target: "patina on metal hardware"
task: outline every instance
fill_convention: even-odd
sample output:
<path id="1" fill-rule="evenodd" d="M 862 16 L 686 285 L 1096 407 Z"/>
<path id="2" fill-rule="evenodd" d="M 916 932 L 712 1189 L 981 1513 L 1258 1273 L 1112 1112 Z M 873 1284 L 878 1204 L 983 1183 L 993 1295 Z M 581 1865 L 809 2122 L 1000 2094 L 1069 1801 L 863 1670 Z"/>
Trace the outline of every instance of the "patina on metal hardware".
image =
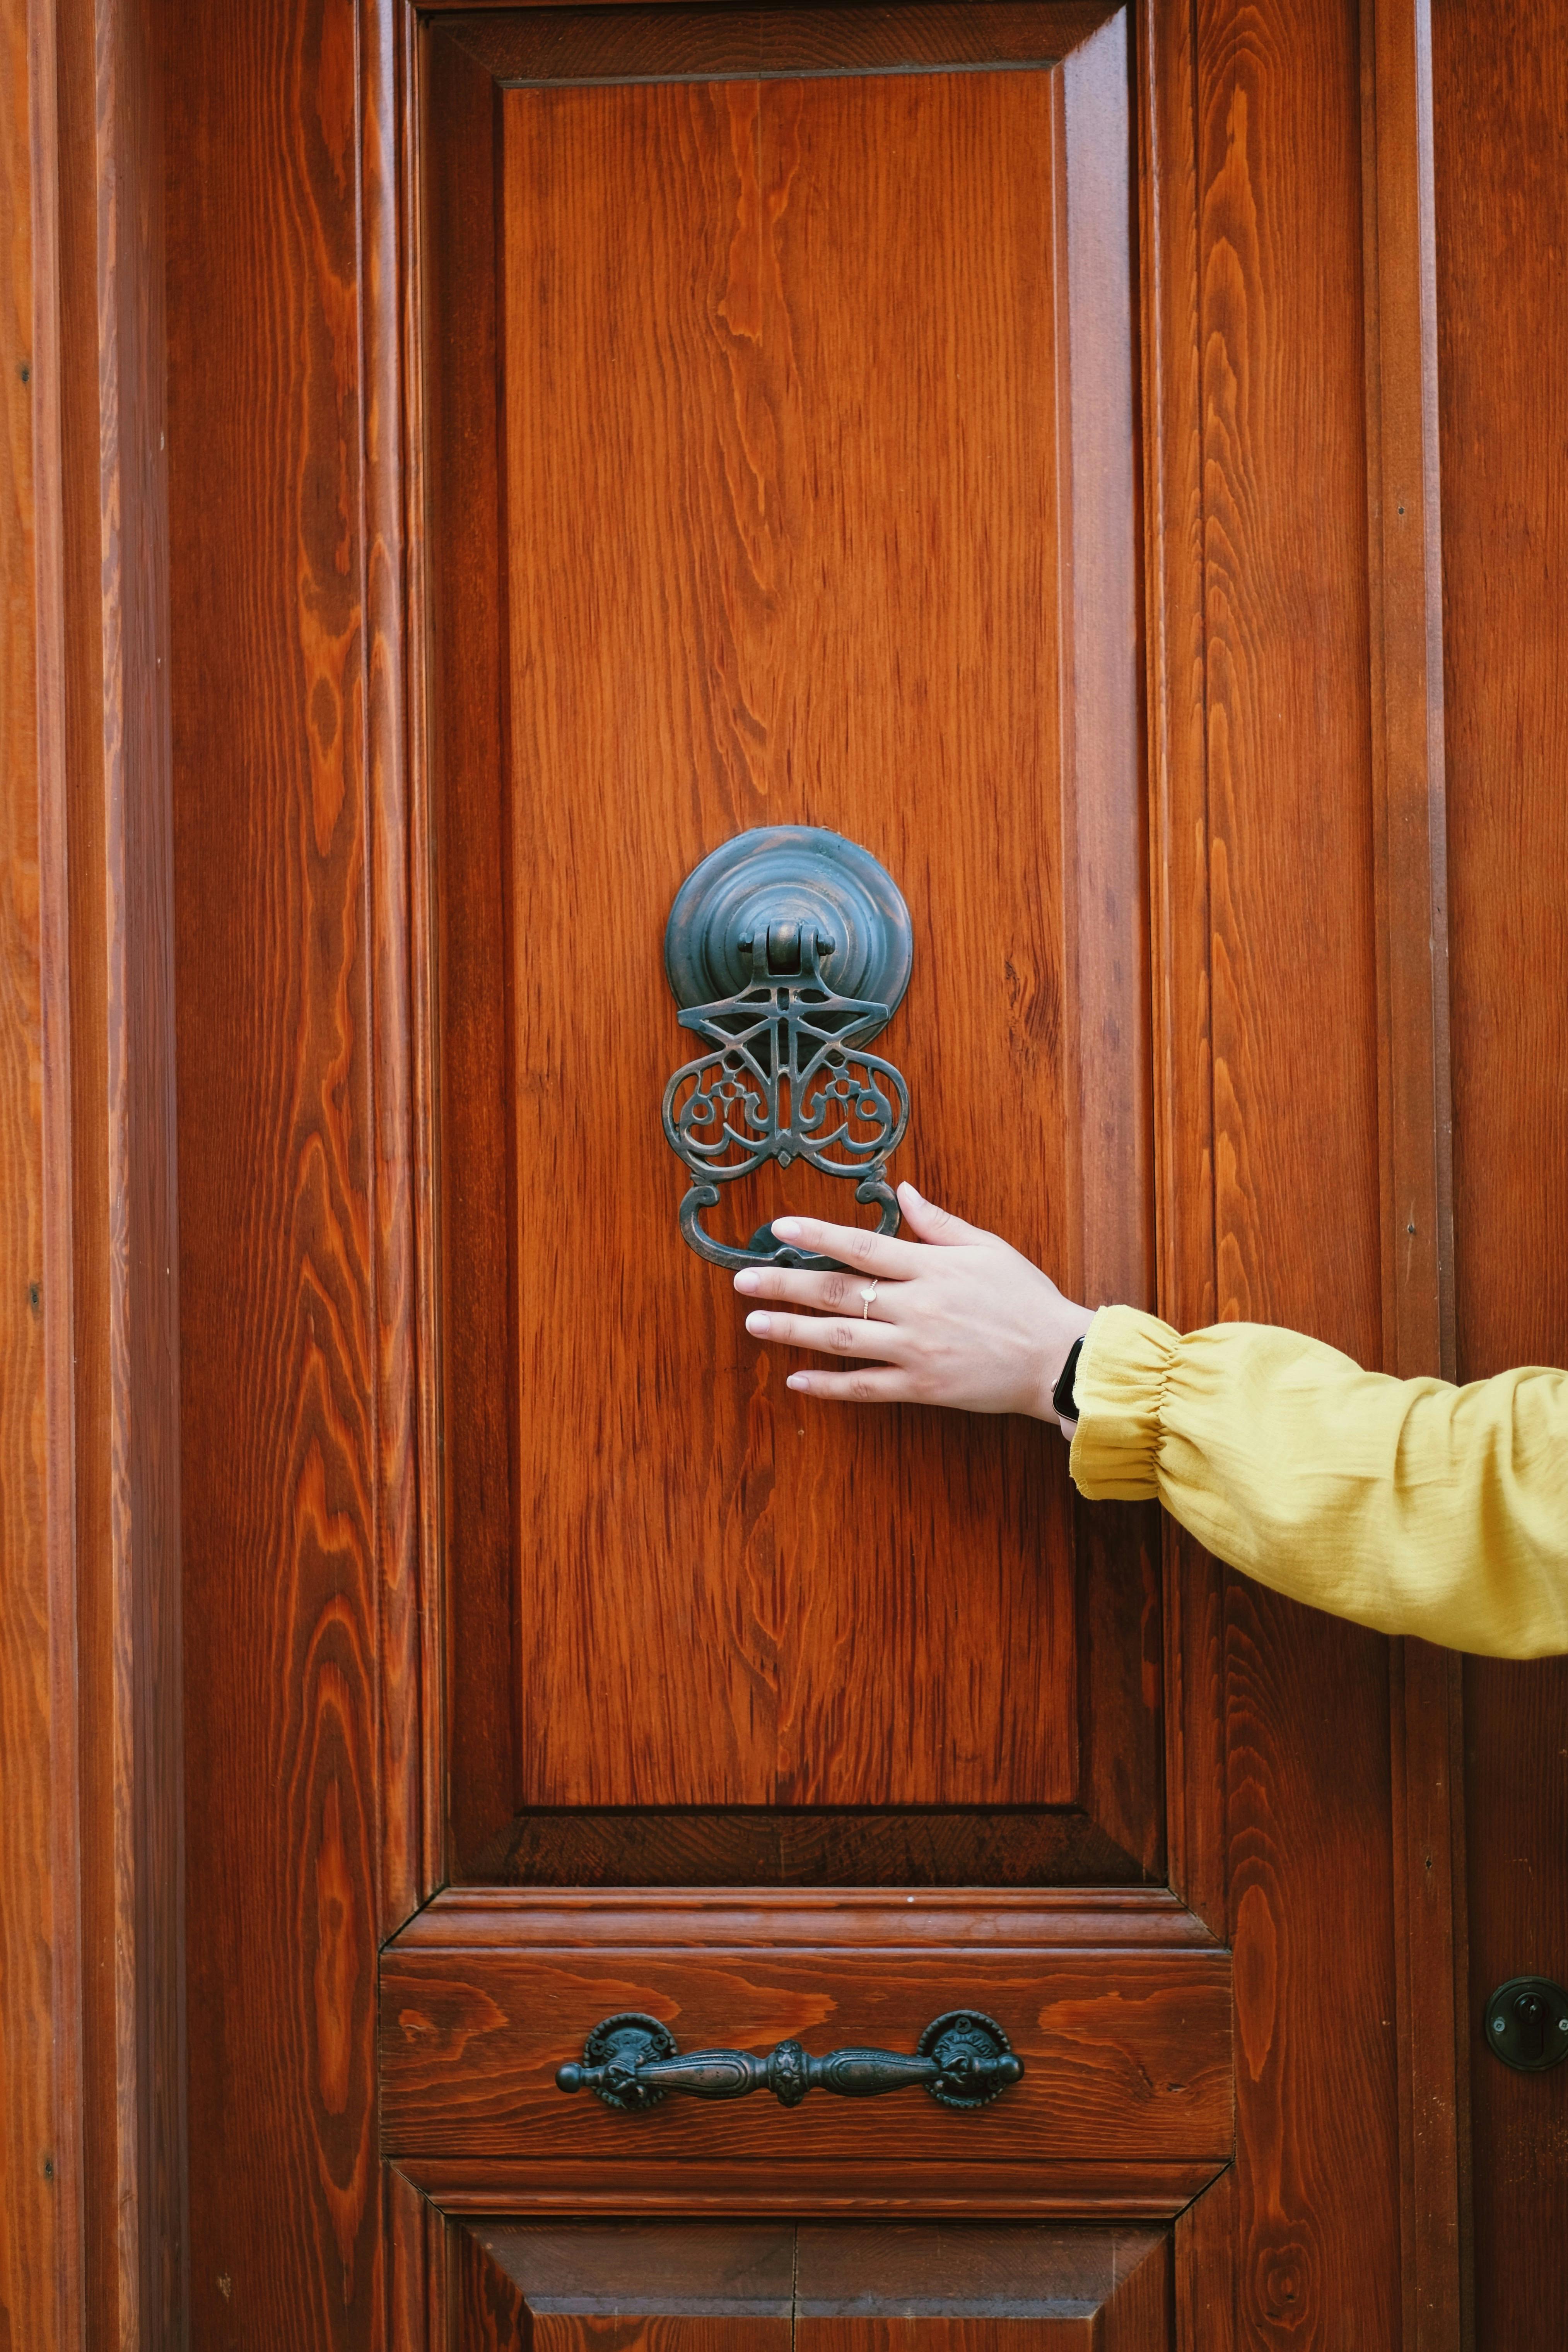
<path id="1" fill-rule="evenodd" d="M 875 2048 L 847 2047 L 813 2058 L 793 2039 L 761 2055 L 732 2049 L 707 2049 L 680 2055 L 666 2026 L 647 2013 L 625 2012 L 604 2019 L 588 2038 L 582 2063 L 564 2063 L 555 2074 L 558 2088 L 570 2094 L 586 2087 L 619 2112 L 638 2113 L 653 2108 L 673 2091 L 711 2100 L 728 2100 L 766 2088 L 786 2107 L 794 2107 L 817 2087 L 842 2096 L 863 2097 L 918 2086 L 944 2105 L 964 2110 L 987 2105 L 1022 2078 L 1025 2069 L 996 2021 L 978 2011 L 956 2011 L 941 2015 L 927 2027 L 913 2056 Z"/>
<path id="2" fill-rule="evenodd" d="M 675 1071 L 664 1091 L 665 1136 L 693 1180 L 679 1206 L 680 1231 L 698 1255 L 726 1268 L 765 1263 L 822 1267 L 833 1262 L 782 1244 L 764 1225 L 744 1248 L 723 1243 L 703 1230 L 700 1213 L 719 1203 L 721 1188 L 774 1160 L 785 1169 L 798 1159 L 830 1174 L 856 1179 L 856 1200 L 879 1209 L 879 1232 L 896 1231 L 900 1214 L 885 1165 L 908 1129 L 909 1088 L 896 1067 L 865 1051 L 902 1000 L 912 962 L 912 929 L 903 898 L 879 861 L 860 846 L 817 827 L 783 826 L 747 831 L 721 846 L 694 869 L 677 896 L 666 929 L 666 968 L 683 1024 L 713 1049 Z"/>

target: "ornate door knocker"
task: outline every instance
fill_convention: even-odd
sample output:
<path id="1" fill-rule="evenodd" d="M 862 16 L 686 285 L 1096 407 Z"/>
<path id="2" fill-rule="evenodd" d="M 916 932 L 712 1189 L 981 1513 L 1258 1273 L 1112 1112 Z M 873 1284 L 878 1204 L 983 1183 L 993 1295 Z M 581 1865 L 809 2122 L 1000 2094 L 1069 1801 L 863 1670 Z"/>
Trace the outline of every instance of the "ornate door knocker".
<path id="1" fill-rule="evenodd" d="M 797 1158 L 831 1175 L 856 1178 L 856 1201 L 879 1208 L 881 1233 L 896 1231 L 900 1217 L 885 1165 L 908 1129 L 909 1087 L 895 1066 L 864 1050 L 892 1016 L 907 988 L 912 960 L 911 919 L 897 886 L 871 853 L 822 828 L 779 826 L 742 832 L 703 860 L 688 877 L 672 906 L 665 940 L 666 968 L 683 1026 L 696 1032 L 712 1049 L 674 1072 L 664 1093 L 665 1136 L 693 1180 L 679 1206 L 680 1228 L 689 1244 L 709 1262 L 731 1268 L 764 1262 L 822 1267 L 833 1262 L 782 1244 L 764 1224 L 743 1249 L 721 1242 L 702 1229 L 701 1212 L 718 1203 L 721 1188 L 775 1159 L 785 1169 Z"/>

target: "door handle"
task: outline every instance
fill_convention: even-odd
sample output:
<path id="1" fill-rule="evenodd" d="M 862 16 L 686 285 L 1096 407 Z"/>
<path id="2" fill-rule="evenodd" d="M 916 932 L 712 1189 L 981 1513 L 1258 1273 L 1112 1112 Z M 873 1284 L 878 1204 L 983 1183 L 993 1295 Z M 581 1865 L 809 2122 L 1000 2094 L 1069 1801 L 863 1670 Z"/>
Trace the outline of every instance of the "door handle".
<path id="1" fill-rule="evenodd" d="M 910 1107 L 907 1083 L 894 1066 L 865 1050 L 901 1002 L 912 964 L 912 925 L 902 896 L 879 860 L 858 845 L 817 827 L 779 826 L 745 831 L 712 852 L 688 877 L 672 906 L 665 935 L 666 969 L 682 1025 L 700 1035 L 710 1050 L 675 1071 L 665 1089 L 662 1116 L 666 1138 L 692 1180 L 679 1207 L 680 1230 L 690 1247 L 708 1261 L 730 1268 L 767 1263 L 826 1268 L 835 1262 L 781 1244 L 764 1224 L 743 1248 L 721 1242 L 702 1228 L 701 1213 L 718 1203 L 722 1187 L 773 1160 L 787 1169 L 796 1158 L 833 1176 L 856 1179 L 856 1201 L 879 1208 L 879 1232 L 895 1232 L 900 1213 L 886 1175 L 886 1162 L 907 1131 Z"/>
<path id="2" fill-rule="evenodd" d="M 554 2080 L 563 2093 L 591 2088 L 609 2105 L 625 2113 L 646 2112 L 676 2090 L 705 2099 L 727 2100 L 768 2088 L 785 2107 L 795 2107 L 816 2087 L 844 2096 L 864 2097 L 908 2087 L 921 2087 L 942 2105 L 963 2110 L 985 2105 L 1023 2077 L 1025 2068 L 998 2023 L 978 2011 L 956 2011 L 942 2014 L 924 2030 L 914 2055 L 874 2048 L 846 2047 L 812 2058 L 797 2041 L 786 2040 L 763 2055 L 722 2047 L 679 2054 L 667 2027 L 649 2014 L 627 2011 L 602 2020 L 588 2038 L 582 2062 L 561 2065 Z"/>

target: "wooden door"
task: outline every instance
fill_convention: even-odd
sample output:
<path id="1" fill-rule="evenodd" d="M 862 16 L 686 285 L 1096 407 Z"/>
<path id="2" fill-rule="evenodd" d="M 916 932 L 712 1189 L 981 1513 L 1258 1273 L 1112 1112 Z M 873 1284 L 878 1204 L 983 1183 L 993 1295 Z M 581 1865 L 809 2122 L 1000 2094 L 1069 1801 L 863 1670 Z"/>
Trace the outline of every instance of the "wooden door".
<path id="1" fill-rule="evenodd" d="M 193 2333 L 198 2343 L 904 2343 L 1396 2341 L 1403 2246 L 1442 2253 L 1441 2005 L 1404 1886 L 1447 1888 L 1402 1742 L 1421 1705 L 1378 1643 L 1226 1577 L 1146 1512 L 1079 1507 L 1053 1432 L 997 1423 L 799 1412 L 721 1278 L 684 1248 L 658 1098 L 686 1045 L 661 971 L 665 915 L 695 861 L 750 825 L 826 825 L 876 852 L 911 908 L 915 977 L 883 1043 L 911 1087 L 904 1172 L 1036 1254 L 1077 1294 L 1293 1321 L 1376 1358 L 1381 1238 L 1366 446 L 1338 422 L 1363 398 L 1357 37 L 1345 11 L 1240 39 L 1224 11 L 1104 7 L 456 9 L 326 0 L 221 14 L 177 3 L 168 11 L 170 395 Z M 554 2081 L 605 2017 L 651 2014 L 681 2046 L 911 2049 L 952 2009 L 996 2018 L 1026 2070 L 991 2106 L 961 2114 L 917 2092 L 616 2111 Z M 1304 1085 L 1325 1007 L 1352 1042 L 1334 1087 Z M 733 1234 L 808 1192 L 796 1171 L 728 1211 Z"/>
<path id="2" fill-rule="evenodd" d="M 871 848 L 903 887 L 914 921 L 914 977 L 884 1047 L 908 1076 L 914 1124 L 894 1169 L 1015 1238 L 1080 1295 L 1152 1300 L 1151 1020 L 1140 692 L 1131 54 L 1126 16 L 1023 5 L 984 11 L 498 16 L 436 29 L 421 56 L 432 693 L 431 1002 L 447 1679 L 449 1886 L 393 1940 L 382 1967 L 383 2132 L 399 2168 L 449 2212 L 658 2211 L 670 2228 L 615 2241 L 623 2294 L 671 2293 L 706 2344 L 739 2265 L 770 2280 L 756 2305 L 820 2342 L 892 2341 L 875 2309 L 930 2310 L 908 2341 L 937 2343 L 952 2234 L 825 2231 L 690 2234 L 695 2215 L 873 2212 L 1171 2221 L 1226 2165 L 1231 2131 L 1228 1957 L 1167 1885 L 1159 1527 L 1150 1509 L 1078 1510 L 1057 1435 L 1021 1421 L 808 1411 L 783 1387 L 785 1362 L 745 1337 L 729 1280 L 683 1246 L 658 1103 L 685 1046 L 661 970 L 665 916 L 687 871 L 750 826 L 815 824 Z M 933 2017 L 969 2007 L 995 2018 L 1026 2063 L 1024 2082 L 973 2115 L 924 2097 L 667 2106 L 629 2116 L 554 2085 L 603 2017 L 652 2014 L 682 2046 L 914 2048 Z M 1084 2238 L 1023 2227 L 970 2245 L 952 2325 L 1011 2309 L 1031 2341 L 1070 2340 L 1065 2264 Z M 713 1215 L 738 1240 L 787 1204 L 856 1216 L 849 1187 L 777 1168 Z M 527 2308 L 573 2233 L 511 2231 L 482 2239 Z M 1168 2341 L 1161 2252 L 1124 2340 Z"/>

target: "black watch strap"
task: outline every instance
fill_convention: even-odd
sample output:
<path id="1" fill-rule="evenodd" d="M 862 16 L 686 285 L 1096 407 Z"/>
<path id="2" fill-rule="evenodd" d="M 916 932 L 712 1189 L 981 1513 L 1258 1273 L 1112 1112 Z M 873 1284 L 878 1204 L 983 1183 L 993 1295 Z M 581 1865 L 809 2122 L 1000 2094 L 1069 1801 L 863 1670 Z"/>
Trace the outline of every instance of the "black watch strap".
<path id="1" fill-rule="evenodd" d="M 1079 1417 L 1075 1390 L 1075 1378 L 1083 1343 L 1081 1337 L 1072 1344 L 1052 1395 L 1053 1407 L 1061 1421 L 1075 1420 Z"/>

